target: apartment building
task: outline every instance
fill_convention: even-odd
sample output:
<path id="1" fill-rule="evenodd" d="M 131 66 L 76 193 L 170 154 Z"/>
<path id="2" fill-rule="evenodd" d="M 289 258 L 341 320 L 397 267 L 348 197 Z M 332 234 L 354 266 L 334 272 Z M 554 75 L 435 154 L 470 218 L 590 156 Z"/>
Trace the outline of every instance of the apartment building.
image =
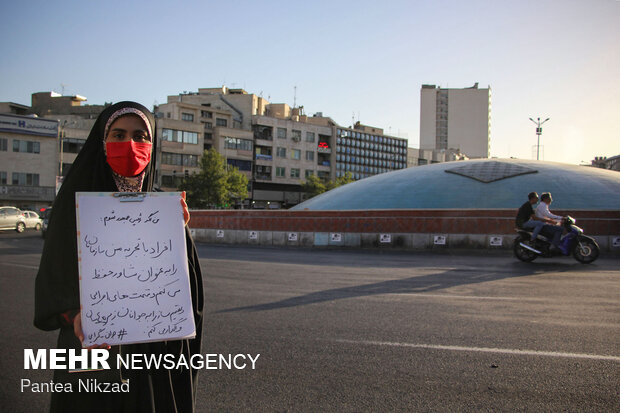
<path id="1" fill-rule="evenodd" d="M 407 139 L 389 136 L 384 134 L 383 129 L 364 125 L 358 122 L 351 128 L 336 127 L 336 178 L 350 172 L 355 180 L 362 179 L 374 175 L 407 167 Z"/>
<path id="2" fill-rule="evenodd" d="M 443 150 L 454 150 L 459 151 L 470 158 L 488 158 L 490 151 L 491 88 L 480 89 L 477 82 L 473 87 L 461 89 L 440 88 L 434 85 L 422 85 L 421 92 L 420 133 L 420 149 Z"/>

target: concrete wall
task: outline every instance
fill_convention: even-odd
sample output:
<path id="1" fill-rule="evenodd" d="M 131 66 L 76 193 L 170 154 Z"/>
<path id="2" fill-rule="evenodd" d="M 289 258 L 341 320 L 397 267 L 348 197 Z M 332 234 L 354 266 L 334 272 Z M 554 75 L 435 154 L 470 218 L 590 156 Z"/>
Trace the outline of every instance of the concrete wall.
<path id="1" fill-rule="evenodd" d="M 200 210 L 191 212 L 190 227 L 197 241 L 213 243 L 277 246 L 374 248 L 423 249 L 467 248 L 472 249 L 510 249 L 516 234 L 514 227 L 514 216 L 517 211 L 507 210 L 399 210 L 343 211 Z M 620 254 L 620 211 L 553 211 L 562 215 L 567 214 L 575 217 L 587 234 L 595 237 L 603 251 L 609 251 Z"/>

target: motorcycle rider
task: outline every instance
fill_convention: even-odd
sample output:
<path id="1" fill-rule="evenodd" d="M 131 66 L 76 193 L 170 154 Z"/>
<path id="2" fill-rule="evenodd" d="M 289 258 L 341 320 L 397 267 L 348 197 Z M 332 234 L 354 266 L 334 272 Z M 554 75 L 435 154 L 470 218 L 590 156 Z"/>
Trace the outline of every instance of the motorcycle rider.
<path id="1" fill-rule="evenodd" d="M 549 225 L 544 225 L 542 231 L 552 234 L 552 246 L 559 250 L 560 239 L 564 229 L 562 225 L 564 218 L 560 216 L 553 214 L 549 211 L 549 206 L 552 202 L 552 198 L 551 193 L 543 193 L 540 198 L 541 201 L 535 211 L 535 216 Z"/>
<path id="2" fill-rule="evenodd" d="M 537 192 L 532 192 L 528 194 L 528 201 L 523 204 L 519 209 L 516 218 L 516 226 L 522 229 L 529 230 L 533 229 L 530 244 L 533 244 L 536 238 L 545 224 L 544 220 L 536 216 L 534 212 L 533 205 L 537 203 L 539 199 Z"/>

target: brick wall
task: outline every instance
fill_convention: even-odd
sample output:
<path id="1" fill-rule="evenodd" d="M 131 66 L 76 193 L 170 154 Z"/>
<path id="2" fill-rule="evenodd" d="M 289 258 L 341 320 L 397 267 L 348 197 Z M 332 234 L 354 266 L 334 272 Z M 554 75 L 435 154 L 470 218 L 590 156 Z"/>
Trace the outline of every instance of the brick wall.
<path id="1" fill-rule="evenodd" d="M 435 233 L 454 234 L 514 234 L 514 218 L 517 210 L 408 210 L 320 211 L 256 210 L 199 210 L 191 212 L 190 228 L 199 229 L 213 229 L 259 231 L 302 232 L 377 233 L 408 233 L 431 234 Z M 583 228 L 586 234 L 596 236 L 620 236 L 620 211 L 572 211 L 553 210 L 556 215 L 570 215 L 577 220 L 577 225 Z"/>

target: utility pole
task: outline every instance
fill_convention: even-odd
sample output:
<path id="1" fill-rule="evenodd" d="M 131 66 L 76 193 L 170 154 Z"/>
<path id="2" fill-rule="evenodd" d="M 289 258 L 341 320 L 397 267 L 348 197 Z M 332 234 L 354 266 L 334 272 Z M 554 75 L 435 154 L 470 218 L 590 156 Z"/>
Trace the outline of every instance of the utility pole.
<path id="1" fill-rule="evenodd" d="M 536 122 L 533 118 L 528 118 L 534 123 L 537 125 L 536 131 L 537 139 L 537 160 L 539 160 L 540 142 L 540 137 L 542 133 L 542 124 L 543 124 L 549 120 L 551 119 L 549 118 L 548 118 L 541 122 L 540 117 L 538 117 Z"/>

